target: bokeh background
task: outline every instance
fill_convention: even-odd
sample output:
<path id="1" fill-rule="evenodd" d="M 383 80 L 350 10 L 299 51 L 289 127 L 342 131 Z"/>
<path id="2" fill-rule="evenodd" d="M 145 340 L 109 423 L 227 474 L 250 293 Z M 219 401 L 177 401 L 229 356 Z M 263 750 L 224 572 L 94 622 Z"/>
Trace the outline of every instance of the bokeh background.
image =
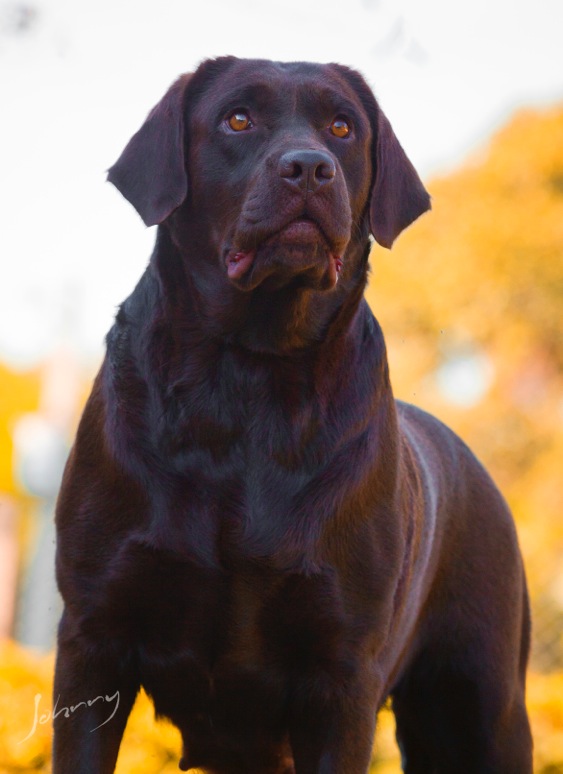
<path id="1" fill-rule="evenodd" d="M 61 609 L 53 577 L 53 510 L 63 466 L 80 412 L 103 353 L 103 340 L 117 306 L 130 291 L 147 262 L 155 235 L 105 181 L 105 171 L 177 74 L 194 68 L 201 59 L 222 54 L 342 62 L 362 70 L 433 197 L 433 211 L 402 236 L 391 253 L 374 246 L 368 299 L 386 331 L 395 394 L 437 414 L 461 434 L 491 470 L 514 510 L 528 573 L 535 622 L 528 696 L 536 743 L 536 774 L 563 773 L 563 342 L 561 332 L 563 289 L 563 7 L 561 0 L 475 0 L 470 4 L 441 0 L 238 0 L 158 0 L 0 0 L 0 773 L 49 772 L 51 687 L 55 625 Z M 176 771 L 180 742 L 174 729 L 153 720 L 150 702 L 142 695 L 131 719 L 117 769 L 122 774 Z M 400 771 L 390 711 L 382 711 L 372 772 L 394 774 Z"/>

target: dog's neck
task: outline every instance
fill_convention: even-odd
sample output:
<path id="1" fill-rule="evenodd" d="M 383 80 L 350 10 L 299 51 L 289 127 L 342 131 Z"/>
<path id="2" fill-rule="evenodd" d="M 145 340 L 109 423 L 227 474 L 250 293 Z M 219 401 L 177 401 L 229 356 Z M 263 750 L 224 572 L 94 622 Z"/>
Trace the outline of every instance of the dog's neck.
<path id="1" fill-rule="evenodd" d="M 179 327 L 205 338 L 221 341 L 245 348 L 251 352 L 288 357 L 305 350 L 322 348 L 336 336 L 342 335 L 353 318 L 362 300 L 367 277 L 370 246 L 367 236 L 349 248 L 347 259 L 354 268 L 334 291 L 317 291 L 300 285 L 299 278 L 281 288 L 271 290 L 260 288 L 246 292 L 234 287 L 223 273 L 217 259 L 209 258 L 209 251 L 198 245 L 185 247 L 165 225 L 159 227 L 156 246 L 150 263 L 163 289 L 162 299 L 169 307 L 168 312 L 177 322 Z"/>
<path id="2" fill-rule="evenodd" d="M 221 455 L 244 436 L 248 453 L 275 456 L 285 470 L 300 462 L 315 469 L 353 439 L 362 436 L 369 424 L 390 457 L 396 455 L 393 445 L 396 417 L 382 332 L 363 296 L 365 268 L 358 270 L 359 279 L 338 298 L 337 291 L 317 295 L 333 300 L 333 306 L 306 307 L 301 330 L 297 319 L 296 328 L 301 341 L 310 339 L 309 345 L 289 349 L 287 335 L 279 347 L 274 334 L 281 335 L 272 323 L 282 326 L 283 317 L 276 316 L 275 299 L 258 307 L 265 332 L 248 327 L 258 308 L 239 303 L 242 295 L 216 293 L 217 280 L 207 288 L 212 276 L 196 264 L 190 271 L 167 233 L 160 232 L 150 266 L 132 296 L 123 304 L 107 343 L 111 361 L 119 361 L 137 376 L 138 393 L 154 403 L 149 416 L 159 418 L 153 429 L 155 444 L 165 436 L 171 456 L 183 471 L 185 452 L 197 447 Z M 310 312 L 318 313 L 312 328 L 307 327 Z M 236 335 L 230 333 L 226 325 L 237 323 Z M 365 249 L 355 257 L 367 263 Z M 263 423 L 255 419 L 260 416 L 270 418 Z M 146 391 L 147 384 L 153 385 L 149 395 Z M 211 295 L 206 304 L 205 290 Z M 123 403 L 131 402 L 129 393 Z"/>

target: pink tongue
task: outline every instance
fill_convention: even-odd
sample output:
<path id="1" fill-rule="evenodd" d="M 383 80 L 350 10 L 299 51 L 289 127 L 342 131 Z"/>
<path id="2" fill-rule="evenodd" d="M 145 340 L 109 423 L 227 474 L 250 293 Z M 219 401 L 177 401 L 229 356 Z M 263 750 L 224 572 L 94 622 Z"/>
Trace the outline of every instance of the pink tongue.
<path id="1" fill-rule="evenodd" d="M 334 288 L 337 284 L 342 267 L 343 263 L 341 257 L 331 253 L 328 273 L 329 283 L 329 288 Z"/>
<path id="2" fill-rule="evenodd" d="M 226 264 L 227 262 L 227 267 L 228 277 L 231 279 L 237 279 L 243 276 L 249 269 L 254 259 L 255 251 L 249 251 L 247 252 L 233 252 L 228 254 Z"/>

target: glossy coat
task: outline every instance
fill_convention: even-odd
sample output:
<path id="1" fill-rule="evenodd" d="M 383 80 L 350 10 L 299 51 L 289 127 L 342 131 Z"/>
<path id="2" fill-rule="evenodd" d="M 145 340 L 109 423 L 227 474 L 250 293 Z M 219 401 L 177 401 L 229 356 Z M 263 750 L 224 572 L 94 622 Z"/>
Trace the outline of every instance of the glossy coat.
<path id="1" fill-rule="evenodd" d="M 171 86 L 108 175 L 148 224 L 159 223 L 155 249 L 145 274 L 121 308 L 107 339 L 107 354 L 88 400 L 67 466 L 57 509 L 57 578 L 66 605 L 60 628 L 55 691 L 61 707 L 119 692 L 119 710 L 107 724 L 108 704 L 102 700 L 55 721 L 54 774 L 111 774 L 125 723 L 140 685 L 153 697 L 156 711 L 178 725 L 185 743 L 180 768 L 201 767 L 218 774 L 366 774 L 378 708 L 391 695 L 406 774 L 531 774 L 531 743 L 523 696 L 529 641 L 529 618 L 524 575 L 512 519 L 500 494 L 468 448 L 435 418 L 393 399 L 382 332 L 363 298 L 371 234 L 386 247 L 430 205 L 428 195 L 361 75 L 342 66 L 227 59 L 209 60 Z"/>

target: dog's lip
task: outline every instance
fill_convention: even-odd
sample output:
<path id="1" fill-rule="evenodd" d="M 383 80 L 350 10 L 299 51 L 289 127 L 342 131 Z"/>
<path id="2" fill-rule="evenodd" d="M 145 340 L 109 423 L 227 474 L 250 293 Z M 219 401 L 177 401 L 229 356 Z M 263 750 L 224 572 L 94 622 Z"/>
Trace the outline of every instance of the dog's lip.
<path id="1" fill-rule="evenodd" d="M 329 263 L 327 274 L 328 287 L 333 287 L 337 284 L 343 264 L 343 256 L 330 250 L 328 241 L 322 229 L 315 221 L 305 217 L 300 217 L 291 221 L 274 233 L 265 238 L 258 247 L 251 249 L 241 249 L 233 248 L 227 251 L 225 260 L 228 278 L 238 284 L 251 270 L 257 251 L 262 245 L 266 246 L 273 242 L 283 243 L 291 247 L 314 245 L 322 241 L 328 247 Z"/>
<path id="2" fill-rule="evenodd" d="M 254 260 L 256 250 L 244 251 L 231 250 L 227 253 L 226 262 L 228 279 L 235 280 L 240 278 L 248 272 Z"/>
<path id="3" fill-rule="evenodd" d="M 279 241 L 290 244 L 305 244 L 318 242 L 320 237 L 323 241 L 327 241 L 325 236 L 319 225 L 314 221 L 310 219 L 302 217 L 291 221 L 280 230 L 264 240 L 264 244 L 274 241 Z"/>

